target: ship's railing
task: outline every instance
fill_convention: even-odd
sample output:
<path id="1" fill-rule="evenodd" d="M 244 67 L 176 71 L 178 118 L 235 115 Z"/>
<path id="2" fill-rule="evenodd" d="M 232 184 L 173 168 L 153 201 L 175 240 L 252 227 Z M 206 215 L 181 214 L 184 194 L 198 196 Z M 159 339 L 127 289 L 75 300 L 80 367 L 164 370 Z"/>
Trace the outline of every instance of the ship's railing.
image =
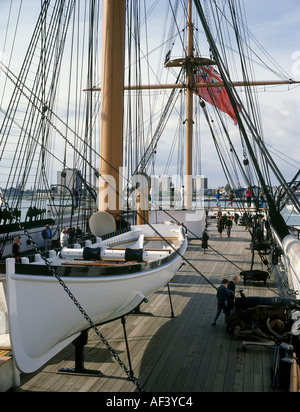
<path id="1" fill-rule="evenodd" d="M 291 233 L 297 237 L 299 240 L 300 238 L 300 229 L 296 227 L 292 226 L 288 226 L 289 229 Z"/>

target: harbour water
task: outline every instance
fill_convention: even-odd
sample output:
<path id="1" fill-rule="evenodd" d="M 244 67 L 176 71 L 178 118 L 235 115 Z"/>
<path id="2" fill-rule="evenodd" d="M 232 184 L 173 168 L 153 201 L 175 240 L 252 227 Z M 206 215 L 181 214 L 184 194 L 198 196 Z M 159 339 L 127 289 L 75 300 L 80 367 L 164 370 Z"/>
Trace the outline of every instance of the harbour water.
<path id="1" fill-rule="evenodd" d="M 300 228 L 300 218 L 299 214 L 290 211 L 286 208 L 283 208 L 282 214 L 285 220 L 289 226 L 295 226 Z M 21 221 L 25 220 L 28 209 L 31 205 L 31 200 L 27 199 L 22 200 L 21 215 Z M 210 198 L 203 201 L 202 204 L 193 202 L 193 206 L 197 205 L 198 206 L 206 208 L 209 207 L 215 207 L 216 205 L 215 199 Z M 46 198 L 42 205 L 46 210 L 46 218 L 53 218 L 49 204 L 49 202 Z M 226 211 L 229 207 L 227 198 L 221 200 L 220 206 L 221 210 Z M 169 199 L 160 202 L 159 206 L 163 208 L 170 205 Z M 71 202 L 70 200 L 65 200 L 65 208 L 68 204 L 66 214 L 69 214 L 71 210 L 70 206 Z M 241 203 L 234 201 L 232 207 L 237 209 L 241 208 Z M 175 204 L 171 205 L 180 208 L 180 201 L 177 200 Z M 241 214 L 245 211 L 241 209 L 236 212 Z"/>

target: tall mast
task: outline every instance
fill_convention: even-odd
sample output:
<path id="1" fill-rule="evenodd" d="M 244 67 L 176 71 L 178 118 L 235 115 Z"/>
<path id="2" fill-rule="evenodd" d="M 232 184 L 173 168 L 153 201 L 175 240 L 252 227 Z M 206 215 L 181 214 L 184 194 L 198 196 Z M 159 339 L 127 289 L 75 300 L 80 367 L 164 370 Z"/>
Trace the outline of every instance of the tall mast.
<path id="1" fill-rule="evenodd" d="M 184 203 L 186 208 L 191 208 L 192 204 L 192 180 L 193 166 L 192 162 L 193 140 L 193 86 L 194 78 L 193 73 L 194 65 L 188 63 L 193 57 L 193 35 L 192 12 L 192 0 L 189 0 L 188 5 L 187 37 L 187 47 L 186 56 L 187 60 L 186 69 L 186 82 L 187 86 L 186 93 L 186 113 L 185 126 L 186 130 L 185 153 L 185 176 L 184 180 L 185 192 L 185 198 Z"/>
<path id="2" fill-rule="evenodd" d="M 119 169 L 122 165 L 123 149 L 123 120 L 124 98 L 124 78 L 125 56 L 125 0 L 103 0 L 103 18 L 102 41 L 102 68 L 101 72 L 102 76 L 101 83 L 101 121 L 100 132 L 101 136 L 100 147 L 100 152 L 101 156 L 100 163 L 99 194 L 98 209 L 101 211 L 106 211 L 114 215 L 119 214 L 119 194 L 121 189 L 119 186 Z M 106 177 L 104 186 L 101 176 Z"/>

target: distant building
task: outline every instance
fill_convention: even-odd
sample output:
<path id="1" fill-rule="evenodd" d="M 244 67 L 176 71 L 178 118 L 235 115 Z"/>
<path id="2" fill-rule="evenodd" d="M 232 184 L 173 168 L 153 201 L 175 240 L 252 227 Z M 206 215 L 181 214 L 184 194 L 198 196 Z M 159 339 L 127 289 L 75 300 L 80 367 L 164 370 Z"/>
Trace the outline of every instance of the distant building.
<path id="1" fill-rule="evenodd" d="M 152 177 L 151 175 L 151 188 L 156 192 L 169 192 L 172 184 L 172 178 L 166 175 L 158 176 L 157 175 L 153 175 Z"/>
<path id="2" fill-rule="evenodd" d="M 57 184 L 59 188 L 60 186 L 59 190 L 62 194 L 66 194 L 71 191 L 72 194 L 75 189 L 79 192 L 80 188 L 81 190 L 82 182 L 79 176 L 80 176 L 81 172 L 77 169 L 65 169 L 62 171 L 58 171 L 57 174 Z"/>

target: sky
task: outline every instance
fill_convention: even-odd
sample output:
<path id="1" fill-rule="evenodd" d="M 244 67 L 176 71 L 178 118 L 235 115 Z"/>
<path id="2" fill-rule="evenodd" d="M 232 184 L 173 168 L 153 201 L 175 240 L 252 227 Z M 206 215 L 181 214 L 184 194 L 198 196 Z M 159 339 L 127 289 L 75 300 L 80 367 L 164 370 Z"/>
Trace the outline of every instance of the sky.
<path id="1" fill-rule="evenodd" d="M 268 52 L 289 75 L 295 80 L 300 81 L 300 2 L 296 0 L 279 1 L 261 0 L 263 1 L 249 0 L 245 0 L 245 6 L 247 11 L 248 25 L 255 36 Z M 299 121 L 300 115 L 300 86 L 281 87 L 276 91 L 262 92 L 260 96 L 263 123 L 266 142 L 276 149 L 284 153 L 298 163 L 291 162 L 291 164 L 281 162 L 279 157 L 274 155 L 274 159 L 281 167 L 287 179 L 292 179 L 294 175 L 300 168 Z"/>
<path id="2" fill-rule="evenodd" d="M 264 48 L 293 79 L 300 80 L 300 0 L 244 0 L 248 26 L 251 32 Z M 259 93 L 260 105 L 265 140 L 274 154 L 274 159 L 282 169 L 283 173 L 287 180 L 292 179 L 300 165 L 299 134 L 300 102 L 300 87 L 290 86 L 290 87 L 271 88 Z M 22 23 L 22 31 L 17 39 L 18 43 L 21 48 L 20 55 L 24 51 L 40 6 L 40 0 L 23 0 L 23 12 L 26 16 Z M 222 173 L 215 154 L 209 151 L 209 156 L 204 155 L 202 171 L 203 175 L 208 178 L 210 188 L 221 186 L 226 182 Z M 0 30 L 0 44 L 4 45 L 5 27 L 9 10 L 10 0 L 0 0 L 0 17 L 1 21 Z M 295 161 L 282 161 L 277 150 Z M 13 0 L 15 13 L 20 0 Z M 158 156 L 158 163 L 163 163 L 163 158 Z M 158 173 L 163 172 L 163 166 L 157 169 Z M 10 57 L 5 53 L 5 62 Z M 4 81 L 3 74 L 0 78 L 0 83 Z M 261 72 L 258 70 L 257 81 Z M 167 0 L 159 0 L 163 4 Z M 0 54 L 3 59 L 3 50 Z M 212 150 L 209 145 L 207 150 Z"/>

